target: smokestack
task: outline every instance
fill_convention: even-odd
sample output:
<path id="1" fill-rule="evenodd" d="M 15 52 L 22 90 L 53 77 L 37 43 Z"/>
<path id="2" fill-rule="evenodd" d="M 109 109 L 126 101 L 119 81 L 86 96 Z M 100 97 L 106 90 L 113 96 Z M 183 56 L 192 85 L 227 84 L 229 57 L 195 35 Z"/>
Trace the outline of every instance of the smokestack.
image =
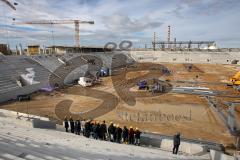
<path id="1" fill-rule="evenodd" d="M 170 38 L 171 34 L 171 28 L 172 27 L 168 26 L 168 35 L 167 40 L 168 44 L 168 48 L 170 48 L 170 43 L 169 45 L 170 40 L 171 36 Z"/>
<path id="2" fill-rule="evenodd" d="M 176 38 L 174 38 L 174 47 L 176 50 Z"/>
<path id="3" fill-rule="evenodd" d="M 153 48 L 154 52 L 156 48 L 155 44 L 156 46 L 156 32 L 154 32 L 153 37 Z"/>

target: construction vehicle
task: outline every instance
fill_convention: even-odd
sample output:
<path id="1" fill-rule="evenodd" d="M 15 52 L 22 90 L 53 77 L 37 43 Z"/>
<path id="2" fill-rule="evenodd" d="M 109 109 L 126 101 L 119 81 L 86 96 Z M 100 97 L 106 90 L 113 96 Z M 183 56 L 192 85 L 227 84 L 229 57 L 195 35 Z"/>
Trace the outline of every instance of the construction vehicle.
<path id="1" fill-rule="evenodd" d="M 229 79 L 231 80 L 227 82 L 227 86 L 234 86 L 232 87 L 238 91 L 240 91 L 240 71 L 238 71 L 234 76 Z"/>
<path id="2" fill-rule="evenodd" d="M 154 82 L 152 86 L 151 87 L 151 91 L 153 94 L 158 93 L 166 93 L 168 86 L 165 82 L 166 81 L 158 80 L 154 80 Z"/>
<path id="3" fill-rule="evenodd" d="M 142 80 L 140 81 L 139 81 L 137 85 L 139 90 L 142 90 L 147 89 L 148 91 L 149 88 L 146 80 Z"/>
<path id="4" fill-rule="evenodd" d="M 94 85 L 97 85 L 102 83 L 102 80 L 98 78 L 94 77 L 88 77 L 90 76 L 86 77 L 79 77 L 78 84 L 82 86 L 83 87 L 90 87 Z"/>
<path id="5" fill-rule="evenodd" d="M 100 76 L 101 77 L 105 77 L 109 76 L 110 71 L 109 68 L 105 67 L 102 67 L 100 70 L 100 74 L 99 72 Z"/>
<path id="6" fill-rule="evenodd" d="M 29 95 L 18 95 L 17 98 L 17 100 L 21 102 L 22 101 L 30 101 L 31 100 L 31 96 Z"/>
<path id="7" fill-rule="evenodd" d="M 78 83 L 80 85 L 84 87 L 88 87 L 92 86 L 94 82 L 93 83 L 93 79 L 85 77 L 80 77 Z"/>
<path id="8" fill-rule="evenodd" d="M 240 85 L 240 71 L 238 71 L 230 80 L 233 84 L 234 85 Z"/>

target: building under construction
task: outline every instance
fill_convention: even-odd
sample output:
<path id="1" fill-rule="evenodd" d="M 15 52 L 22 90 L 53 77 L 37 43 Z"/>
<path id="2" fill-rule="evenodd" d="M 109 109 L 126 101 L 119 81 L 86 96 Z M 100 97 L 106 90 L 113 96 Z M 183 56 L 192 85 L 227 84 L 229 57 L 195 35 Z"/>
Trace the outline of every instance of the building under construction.
<path id="1" fill-rule="evenodd" d="M 158 147 L 168 153 L 172 148 L 172 136 L 180 131 L 182 139 L 180 159 L 184 156 L 190 159 L 210 159 L 213 151 L 219 157 L 225 153 L 232 155 L 240 142 L 236 142 L 240 132 L 240 73 L 239 69 L 240 59 L 240 49 L 228 48 L 217 48 L 215 41 L 183 41 L 171 40 L 171 27 L 168 26 L 166 42 L 157 40 L 155 32 L 150 48 L 116 48 L 115 43 L 109 42 L 114 46 L 109 48 L 84 46 L 80 44 L 80 24 L 94 24 L 94 21 L 83 21 L 76 19 L 74 20 L 47 20 L 20 22 L 15 25 L 48 25 L 69 24 L 74 25 L 74 33 L 75 45 L 71 46 L 55 45 L 41 47 L 41 44 L 29 45 L 26 50 L 16 46 L 16 54 L 6 56 L 9 52 L 8 45 L 0 45 L 0 73 L 0 119 L 5 122 L 0 127 L 11 129 L 14 134 L 19 134 L 17 138 L 9 132 L 1 131 L 0 136 L 1 141 L 0 156 L 5 155 L 1 149 L 8 146 L 4 151 L 12 153 L 8 155 L 7 159 L 20 158 L 34 159 L 39 155 L 44 155 L 46 151 L 42 148 L 53 149 L 58 149 L 45 159 L 55 159 L 55 154 L 61 154 L 60 150 L 66 150 L 63 144 L 58 148 L 54 146 L 55 142 L 67 138 L 75 136 L 59 132 L 49 133 L 62 138 L 56 139 L 52 138 L 53 142 L 45 143 L 45 139 L 39 139 L 31 146 L 33 138 L 38 131 L 42 138 L 49 130 L 37 131 L 36 128 L 53 126 L 60 131 L 65 130 L 62 126 L 66 116 L 75 120 L 88 120 L 85 122 L 100 121 L 110 125 L 110 121 L 119 126 L 124 126 L 138 128 L 143 132 L 142 146 Z M 27 124 L 27 127 L 34 128 L 31 132 L 29 128 L 20 132 L 18 127 L 14 125 L 19 123 L 23 126 Z M 86 148 L 95 144 L 94 140 L 89 140 L 80 147 Z M 18 141 L 23 137 L 18 132 L 29 134 L 32 138 L 24 137 L 24 141 Z M 8 1 L 2 0 L 12 8 L 16 9 Z M 10 111 L 11 114 L 2 114 L 1 110 Z M 35 149 L 30 156 L 29 146 Z M 165 158 L 180 158 L 167 155 Z M 11 147 L 15 142 L 18 147 Z M 117 149 L 121 144 L 114 144 Z M 7 123 L 6 117 L 12 120 Z M 26 122 L 24 116 L 28 117 Z M 14 123 L 12 127 L 7 126 Z M 111 149 L 106 147 L 106 151 Z M 128 149 L 132 151 L 133 147 Z M 16 156 L 12 158 L 11 154 Z M 70 142 L 75 145 L 74 141 Z M 72 159 L 67 157 L 63 158 Z"/>

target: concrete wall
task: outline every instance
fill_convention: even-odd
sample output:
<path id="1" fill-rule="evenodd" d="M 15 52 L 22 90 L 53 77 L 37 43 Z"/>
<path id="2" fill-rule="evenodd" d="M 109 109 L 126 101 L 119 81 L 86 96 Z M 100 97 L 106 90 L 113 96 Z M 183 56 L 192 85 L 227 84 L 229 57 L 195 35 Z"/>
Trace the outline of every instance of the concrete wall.
<path id="1" fill-rule="evenodd" d="M 212 150 L 210 150 L 210 152 L 211 160 L 235 160 L 233 156 L 230 156 L 225 154 L 218 151 Z"/>
<path id="2" fill-rule="evenodd" d="M 221 152 L 224 150 L 224 147 L 220 144 L 212 142 L 207 141 L 197 140 L 191 139 L 181 138 L 181 143 L 179 149 L 179 151 L 185 153 L 193 155 L 193 154 L 197 155 L 201 155 L 211 150 L 215 150 Z M 141 136 L 141 144 L 145 146 L 160 148 L 164 150 L 166 150 L 172 152 L 173 146 L 173 136 L 161 135 L 154 133 L 143 133 Z"/>
<path id="3" fill-rule="evenodd" d="M 32 126 L 33 128 L 37 128 L 52 129 L 56 129 L 56 124 L 55 123 L 48 120 L 46 121 L 47 120 L 43 120 L 35 118 L 30 122 L 32 122 Z"/>
<path id="4" fill-rule="evenodd" d="M 179 149 L 180 152 L 191 154 L 191 155 L 196 154 L 203 152 L 204 152 L 204 149 L 202 145 L 186 142 L 181 142 Z M 165 150 L 170 150 L 170 152 L 173 148 L 173 140 L 165 139 L 163 139 L 161 143 L 160 148 L 164 149 Z"/>
<path id="5" fill-rule="evenodd" d="M 170 151 L 171 152 L 173 148 L 173 141 L 174 140 L 165 138 L 159 139 L 152 137 L 142 137 L 141 140 L 141 144 L 154 147 L 160 148 L 164 150 Z M 180 146 L 179 149 L 180 152 L 187 153 L 192 155 L 193 154 L 198 154 L 204 152 L 206 152 L 203 145 L 198 144 L 184 141 L 182 141 Z"/>
<path id="6" fill-rule="evenodd" d="M 235 60 L 240 60 L 240 52 L 223 52 L 211 51 L 207 52 L 200 51 L 202 52 L 194 51 L 130 51 L 129 53 L 136 61 L 141 62 L 166 62 L 185 63 L 200 63 L 219 64 L 230 64 Z M 237 63 L 240 64 L 240 62 Z"/>
<path id="7" fill-rule="evenodd" d="M 55 123 L 50 121 L 49 118 L 42 117 L 33 115 L 29 115 L 24 113 L 18 113 L 14 111 L 11 111 L 0 109 L 0 113 L 1 117 L 9 117 L 13 118 L 10 120 L 15 122 L 13 123 L 17 123 L 16 124 L 30 128 L 34 128 L 51 129 L 56 129 L 56 125 Z"/>

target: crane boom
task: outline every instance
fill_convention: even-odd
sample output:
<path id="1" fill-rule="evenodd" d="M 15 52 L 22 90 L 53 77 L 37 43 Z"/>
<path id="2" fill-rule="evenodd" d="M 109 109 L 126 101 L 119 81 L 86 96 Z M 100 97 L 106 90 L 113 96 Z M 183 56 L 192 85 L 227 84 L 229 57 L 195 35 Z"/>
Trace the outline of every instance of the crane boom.
<path id="1" fill-rule="evenodd" d="M 14 10 L 15 10 L 17 9 L 13 6 L 15 5 L 13 5 L 7 0 L 0 0 L 1 1 L 8 5 L 8 6 Z"/>
<path id="2" fill-rule="evenodd" d="M 81 23 L 94 24 L 94 21 L 89 21 L 73 20 L 40 20 L 38 21 L 34 21 L 20 22 L 14 23 L 17 24 L 72 24 L 78 22 L 76 23 Z"/>
<path id="3" fill-rule="evenodd" d="M 14 23 L 17 24 L 41 24 L 39 25 L 44 24 L 48 24 L 52 25 L 57 24 L 74 24 L 75 26 L 75 39 L 76 47 L 80 47 L 80 30 L 79 28 L 80 24 L 79 26 L 80 22 L 82 24 L 94 24 L 94 21 L 90 21 L 74 20 L 41 20 L 37 21 L 33 21 L 21 22 Z"/>

